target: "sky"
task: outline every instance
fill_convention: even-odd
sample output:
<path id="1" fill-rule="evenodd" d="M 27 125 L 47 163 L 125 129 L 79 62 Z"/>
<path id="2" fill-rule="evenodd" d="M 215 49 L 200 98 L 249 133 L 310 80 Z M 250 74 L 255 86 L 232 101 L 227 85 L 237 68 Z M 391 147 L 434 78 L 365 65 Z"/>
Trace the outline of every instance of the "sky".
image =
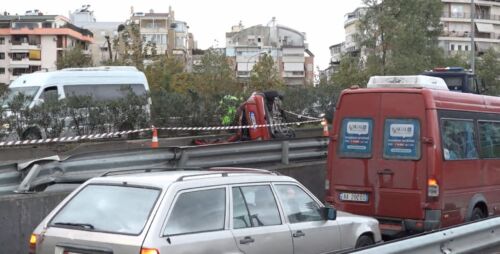
<path id="1" fill-rule="evenodd" d="M 354 10 L 362 5 L 361 0 L 260 0 L 245 1 L 239 0 L 171 0 L 167 1 L 149 0 L 85 0 L 81 1 L 67 0 L 63 1 L 47 0 L 33 0 L 13 1 L 3 0 L 0 8 L 1 12 L 7 11 L 11 14 L 23 14 L 28 10 L 38 9 L 45 14 L 69 16 L 69 12 L 74 10 L 85 4 L 90 4 L 97 21 L 110 21 L 121 22 L 130 17 L 131 6 L 135 12 L 149 12 L 150 8 L 157 12 L 168 12 L 169 6 L 174 10 L 176 20 L 188 22 L 189 31 L 193 33 L 195 39 L 198 43 L 198 48 L 205 49 L 211 47 L 225 47 L 225 33 L 231 31 L 231 26 L 236 25 L 241 21 L 245 28 L 261 24 L 266 26 L 275 16 L 277 23 L 306 33 L 306 41 L 311 51 L 315 56 L 315 66 L 324 69 L 328 66 L 330 56 L 329 51 L 329 46 L 342 42 L 345 37 L 343 24 L 345 14 Z"/>

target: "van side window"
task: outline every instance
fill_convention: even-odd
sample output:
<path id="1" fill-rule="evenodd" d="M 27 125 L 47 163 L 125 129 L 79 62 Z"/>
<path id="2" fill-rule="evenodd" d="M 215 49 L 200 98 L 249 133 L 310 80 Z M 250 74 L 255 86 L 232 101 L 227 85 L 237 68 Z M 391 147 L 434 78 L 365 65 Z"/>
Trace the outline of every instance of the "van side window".
<path id="1" fill-rule="evenodd" d="M 368 118 L 347 118 L 343 119 L 341 129 L 341 139 L 339 143 L 340 147 L 339 146 L 340 156 L 343 157 L 348 157 L 367 158 L 371 157 L 372 149 L 372 142 L 373 120 Z"/>
<path id="2" fill-rule="evenodd" d="M 420 159 L 420 122 L 415 119 L 385 119 L 384 136 L 384 158 L 387 159 L 414 160 Z"/>
<path id="3" fill-rule="evenodd" d="M 58 99 L 58 93 L 57 86 L 51 86 L 53 87 L 48 87 L 44 89 L 42 94 L 41 97 L 44 101 Z"/>
<path id="4" fill-rule="evenodd" d="M 91 96 L 94 100 L 101 101 L 114 100 L 118 99 L 123 98 L 130 92 L 138 96 L 142 96 L 146 95 L 146 90 L 143 84 L 94 84 L 92 85 L 65 85 L 63 89 L 66 97 L 73 96 Z"/>
<path id="5" fill-rule="evenodd" d="M 169 236 L 174 235 L 223 230 L 225 224 L 226 188 L 217 188 L 216 189 L 200 190 L 185 192 L 180 194 L 175 202 L 173 209 L 169 217 L 164 234 Z"/>
<path id="6" fill-rule="evenodd" d="M 456 160 L 473 159 L 478 158 L 478 154 L 476 146 L 476 134 L 474 128 L 474 122 L 470 120 L 443 119 L 441 128 L 443 148 L 443 154 L 445 160 Z"/>
<path id="7" fill-rule="evenodd" d="M 480 154 L 482 158 L 500 158 L 500 122 L 493 122 L 479 121 L 479 132 L 480 150 Z"/>
<path id="8" fill-rule="evenodd" d="M 251 186 L 233 187 L 232 191 L 233 195 L 233 229 L 266 226 L 277 225 L 281 225 L 281 219 L 274 195 L 269 185 L 264 185 L 260 186 Z"/>

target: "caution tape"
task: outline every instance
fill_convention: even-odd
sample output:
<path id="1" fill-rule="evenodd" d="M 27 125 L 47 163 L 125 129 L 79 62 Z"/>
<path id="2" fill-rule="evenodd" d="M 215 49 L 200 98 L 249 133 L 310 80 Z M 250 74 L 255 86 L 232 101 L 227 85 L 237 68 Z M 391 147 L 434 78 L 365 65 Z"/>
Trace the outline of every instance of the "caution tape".
<path id="1" fill-rule="evenodd" d="M 62 143 L 75 142 L 87 140 L 93 140 L 109 138 L 113 138 L 119 136 L 136 133 L 140 133 L 145 132 L 152 131 L 154 127 L 150 128 L 146 128 L 134 130 L 122 131 L 108 133 L 83 135 L 79 136 L 66 137 L 52 138 L 31 140 L 17 141 L 6 141 L 0 142 L 0 147 L 7 147 L 25 145 L 45 144 L 52 143 Z M 299 125 L 304 124 L 321 122 L 321 119 L 314 119 L 316 120 L 311 120 L 296 122 L 273 124 L 252 125 L 240 126 L 222 126 L 200 127 L 156 127 L 157 130 L 172 131 L 208 131 L 231 130 L 243 129 L 260 128 L 282 126 Z"/>

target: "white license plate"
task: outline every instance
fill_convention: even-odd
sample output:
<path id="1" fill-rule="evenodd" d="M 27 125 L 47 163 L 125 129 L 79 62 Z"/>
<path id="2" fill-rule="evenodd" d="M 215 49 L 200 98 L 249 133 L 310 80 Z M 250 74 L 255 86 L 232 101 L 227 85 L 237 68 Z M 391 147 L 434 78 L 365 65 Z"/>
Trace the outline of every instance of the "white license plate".
<path id="1" fill-rule="evenodd" d="M 339 198 L 340 196 L 340 200 L 345 201 L 364 202 L 368 202 L 368 194 L 366 193 L 355 193 L 341 192 Z"/>

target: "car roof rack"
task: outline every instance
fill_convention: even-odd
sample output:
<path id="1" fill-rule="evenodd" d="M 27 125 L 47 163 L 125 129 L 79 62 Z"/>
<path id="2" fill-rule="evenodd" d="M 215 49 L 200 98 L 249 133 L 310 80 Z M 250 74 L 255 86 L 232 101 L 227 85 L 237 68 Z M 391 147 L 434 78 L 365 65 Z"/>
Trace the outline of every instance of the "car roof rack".
<path id="1" fill-rule="evenodd" d="M 185 171 L 203 170 L 203 168 L 199 167 L 176 167 L 172 168 L 164 167 L 155 167 L 153 168 L 144 168 L 117 170 L 108 171 L 100 175 L 100 177 L 129 174 L 140 173 L 160 172 L 169 171 Z"/>
<path id="2" fill-rule="evenodd" d="M 279 175 L 279 173 L 267 170 L 262 169 L 248 168 L 223 167 L 213 167 L 206 170 L 209 171 L 215 171 L 201 174 L 197 174 L 180 176 L 176 181 L 182 181 L 186 180 L 186 178 L 194 177 L 207 176 L 216 175 L 220 174 L 223 177 L 228 177 L 230 173 L 231 174 L 246 174 L 251 173 L 269 175 Z"/>

